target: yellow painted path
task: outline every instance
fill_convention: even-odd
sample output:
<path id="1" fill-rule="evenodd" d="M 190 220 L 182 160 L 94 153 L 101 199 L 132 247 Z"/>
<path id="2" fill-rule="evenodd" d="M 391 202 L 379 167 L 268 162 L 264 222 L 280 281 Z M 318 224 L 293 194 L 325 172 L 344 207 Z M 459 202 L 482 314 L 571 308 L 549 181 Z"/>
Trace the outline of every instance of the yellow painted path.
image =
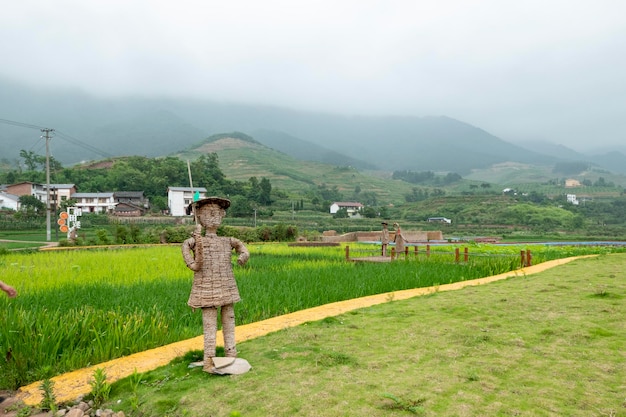
<path id="1" fill-rule="evenodd" d="M 236 327 L 236 341 L 241 342 L 283 329 L 345 313 L 349 311 L 395 300 L 401 300 L 436 292 L 457 290 L 465 287 L 480 285 L 508 278 L 529 275 L 588 256 L 559 259 L 497 275 L 478 279 L 431 287 L 397 291 L 328 304 L 272 318 L 258 322 Z M 89 367 L 53 377 L 55 397 L 58 402 L 71 402 L 91 391 L 90 382 L 96 369 L 104 369 L 109 383 L 113 382 L 130 375 L 134 372 L 143 373 L 165 365 L 190 351 L 203 349 L 203 335 L 194 338 L 134 354 Z M 39 381 L 20 388 L 16 396 L 26 404 L 34 406 L 41 402 L 42 394 Z M 217 343 L 223 345 L 223 338 L 220 330 L 217 335 Z"/>

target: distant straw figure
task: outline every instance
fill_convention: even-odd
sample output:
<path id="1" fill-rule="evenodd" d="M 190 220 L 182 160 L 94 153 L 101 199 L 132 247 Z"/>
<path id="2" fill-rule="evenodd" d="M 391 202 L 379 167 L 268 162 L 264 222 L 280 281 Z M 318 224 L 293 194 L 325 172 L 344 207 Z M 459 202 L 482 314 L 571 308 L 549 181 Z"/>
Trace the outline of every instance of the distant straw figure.
<path id="1" fill-rule="evenodd" d="M 396 256 L 398 256 L 405 253 L 405 239 L 403 235 L 400 227 L 398 223 L 397 222 L 393 224 L 394 228 L 396 229 L 394 239 L 395 244 Z"/>
<path id="2" fill-rule="evenodd" d="M 382 222 L 382 226 L 381 243 L 382 248 L 381 255 L 384 257 L 388 256 L 387 255 L 387 248 L 390 240 L 389 236 L 388 223 L 386 222 Z"/>
<path id="3" fill-rule="evenodd" d="M 190 238 L 185 240 L 182 246 L 182 254 L 188 268 L 194 271 L 194 278 L 188 305 L 193 308 L 202 308 L 204 335 L 204 355 L 203 370 L 210 373 L 240 373 L 238 372 L 220 372 L 215 362 L 221 362 L 222 357 L 216 361 L 216 340 L 218 307 L 221 309 L 222 328 L 224 343 L 225 357 L 236 358 L 234 303 L 240 301 L 240 297 L 232 268 L 231 257 L 233 248 L 239 254 L 237 261 L 239 265 L 244 265 L 249 258 L 249 253 L 242 241 L 232 237 L 218 237 L 216 233 L 230 204 L 229 200 L 218 197 L 209 197 L 191 204 L 187 209 L 188 215 L 193 211 L 199 223 Z M 206 230 L 205 237 L 200 234 L 203 226 Z"/>

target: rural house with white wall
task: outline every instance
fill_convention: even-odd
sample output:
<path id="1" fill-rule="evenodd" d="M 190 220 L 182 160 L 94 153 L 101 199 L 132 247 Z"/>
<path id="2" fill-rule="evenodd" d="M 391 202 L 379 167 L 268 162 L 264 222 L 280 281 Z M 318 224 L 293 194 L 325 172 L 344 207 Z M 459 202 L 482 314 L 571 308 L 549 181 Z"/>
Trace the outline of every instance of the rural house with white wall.
<path id="1" fill-rule="evenodd" d="M 114 199 L 114 192 L 106 192 L 104 193 L 75 193 L 70 197 L 76 201 L 76 207 L 81 209 L 83 213 L 113 213 L 117 204 Z"/>
<path id="2" fill-rule="evenodd" d="M 2 191 L 0 191 L 0 209 L 10 209 L 16 211 L 20 208 L 19 196 Z"/>
<path id="3" fill-rule="evenodd" d="M 168 187 L 168 205 L 171 216 L 187 216 L 186 209 L 194 200 L 194 196 L 197 191 L 200 199 L 205 198 L 206 188 L 202 187 Z"/>
<path id="4" fill-rule="evenodd" d="M 330 214 L 335 214 L 341 209 L 345 209 L 348 214 L 348 216 L 352 217 L 359 216 L 362 209 L 364 207 L 363 204 L 356 202 L 333 202 L 330 207 Z"/>

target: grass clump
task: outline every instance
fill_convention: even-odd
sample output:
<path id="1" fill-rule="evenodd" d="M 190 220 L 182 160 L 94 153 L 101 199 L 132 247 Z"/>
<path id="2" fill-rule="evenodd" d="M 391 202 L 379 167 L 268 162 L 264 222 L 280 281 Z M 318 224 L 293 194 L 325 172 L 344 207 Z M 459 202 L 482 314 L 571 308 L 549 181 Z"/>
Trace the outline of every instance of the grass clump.
<path id="1" fill-rule="evenodd" d="M 392 394 L 386 393 L 382 395 L 382 397 L 391 400 L 391 403 L 384 406 L 383 408 L 394 410 L 408 411 L 414 414 L 419 414 L 424 411 L 423 406 L 425 399 L 421 398 L 416 400 L 410 400 L 398 397 Z"/>
<path id="2" fill-rule="evenodd" d="M 94 404 L 94 408 L 99 408 L 103 404 L 109 399 L 111 389 L 111 385 L 107 382 L 107 378 L 105 370 L 101 368 L 98 368 L 94 370 L 93 378 L 90 382 L 91 390 L 90 396 Z"/>
<path id="3" fill-rule="evenodd" d="M 41 383 L 40 388 L 42 392 L 42 399 L 39 406 L 40 410 L 47 411 L 56 412 L 58 409 L 56 402 L 56 398 L 54 392 L 54 381 L 48 379 L 44 379 Z"/>

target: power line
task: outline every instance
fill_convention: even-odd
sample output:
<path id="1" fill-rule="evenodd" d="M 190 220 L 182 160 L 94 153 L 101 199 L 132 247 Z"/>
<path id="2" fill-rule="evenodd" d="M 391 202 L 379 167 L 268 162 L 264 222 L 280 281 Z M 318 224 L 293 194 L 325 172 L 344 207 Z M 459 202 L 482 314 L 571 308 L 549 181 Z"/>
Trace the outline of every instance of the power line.
<path id="1" fill-rule="evenodd" d="M 68 142 L 81 147 L 84 149 L 88 150 L 103 157 L 110 158 L 114 157 L 114 155 L 107 153 L 107 152 L 79 140 L 69 135 L 64 133 L 57 130 L 56 132 L 57 136 L 67 141 Z"/>
<path id="2" fill-rule="evenodd" d="M 42 131 L 46 130 L 51 131 L 55 131 L 56 135 L 57 136 L 72 144 L 94 153 L 102 157 L 111 158 L 115 156 L 108 153 L 96 147 L 84 142 L 65 133 L 53 129 L 49 129 L 41 126 L 19 122 L 5 119 L 0 119 L 0 123 L 2 123 L 25 128 L 36 129 Z"/>
<path id="3" fill-rule="evenodd" d="M 0 123 L 3 123 L 16 126 L 34 129 L 38 130 L 47 129 L 44 127 L 31 124 L 21 123 L 22 122 L 13 121 L 5 119 L 0 119 Z"/>

